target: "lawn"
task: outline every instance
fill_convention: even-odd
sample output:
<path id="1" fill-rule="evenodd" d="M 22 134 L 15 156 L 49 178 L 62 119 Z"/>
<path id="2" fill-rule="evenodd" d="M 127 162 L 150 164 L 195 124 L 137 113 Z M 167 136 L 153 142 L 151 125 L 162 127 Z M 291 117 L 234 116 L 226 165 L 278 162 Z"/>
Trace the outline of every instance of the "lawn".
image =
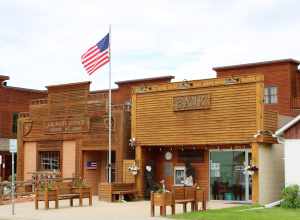
<path id="1" fill-rule="evenodd" d="M 215 210 L 211 210 L 204 212 L 199 212 L 189 213 L 172 216 L 171 218 L 177 219 L 196 220 L 300 220 L 300 209 L 285 209 L 277 207 L 276 208 L 264 209 L 248 210 L 254 207 L 246 206 L 240 206 L 240 207 L 221 209 Z"/>

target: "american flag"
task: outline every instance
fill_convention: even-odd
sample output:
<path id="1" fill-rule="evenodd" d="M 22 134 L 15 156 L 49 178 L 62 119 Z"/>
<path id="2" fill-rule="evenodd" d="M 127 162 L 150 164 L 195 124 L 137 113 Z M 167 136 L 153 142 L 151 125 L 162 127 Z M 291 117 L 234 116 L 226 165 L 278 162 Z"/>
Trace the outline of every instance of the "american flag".
<path id="1" fill-rule="evenodd" d="M 88 49 L 81 57 L 81 61 L 85 69 L 90 76 L 93 73 L 98 69 L 103 66 L 110 61 L 109 54 L 109 34 L 106 35 L 106 36 L 95 45 Z"/>

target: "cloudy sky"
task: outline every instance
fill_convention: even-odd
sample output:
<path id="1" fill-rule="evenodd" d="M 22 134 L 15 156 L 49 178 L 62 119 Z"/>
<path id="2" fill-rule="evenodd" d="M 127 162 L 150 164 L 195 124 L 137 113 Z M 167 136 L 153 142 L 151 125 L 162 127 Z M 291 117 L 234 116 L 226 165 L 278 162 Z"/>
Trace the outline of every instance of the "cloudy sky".
<path id="1" fill-rule="evenodd" d="M 175 75 L 177 80 L 210 78 L 216 76 L 211 67 L 275 59 L 290 58 L 300 59 L 300 25 L 299 0 L 152 0 L 47 0 L 0 0 L 0 75 L 10 75 L 9 85 L 39 89 L 43 89 L 47 85 L 92 80 L 92 90 L 108 88 L 108 70 L 107 66 L 96 72 L 91 76 L 87 75 L 81 65 L 80 56 L 91 46 L 100 40 L 108 31 L 108 24 L 112 23 L 112 80 L 115 81 L 164 75 Z"/>

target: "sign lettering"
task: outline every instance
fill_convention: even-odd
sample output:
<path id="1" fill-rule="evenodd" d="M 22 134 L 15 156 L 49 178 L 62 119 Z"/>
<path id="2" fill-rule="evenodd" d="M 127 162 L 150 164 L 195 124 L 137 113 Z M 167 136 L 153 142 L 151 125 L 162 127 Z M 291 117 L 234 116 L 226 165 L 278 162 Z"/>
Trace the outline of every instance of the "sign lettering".
<path id="1" fill-rule="evenodd" d="M 209 109 L 211 104 L 210 95 L 208 94 L 200 94 L 202 95 L 197 95 L 183 96 L 173 97 L 173 110 L 176 111 L 192 110 L 203 109 Z"/>
<path id="2" fill-rule="evenodd" d="M 89 130 L 89 118 L 85 118 L 81 119 L 75 119 L 59 120 L 55 120 L 47 121 L 45 125 L 45 132 L 48 133 L 54 134 L 55 133 L 73 133 L 88 132 Z"/>

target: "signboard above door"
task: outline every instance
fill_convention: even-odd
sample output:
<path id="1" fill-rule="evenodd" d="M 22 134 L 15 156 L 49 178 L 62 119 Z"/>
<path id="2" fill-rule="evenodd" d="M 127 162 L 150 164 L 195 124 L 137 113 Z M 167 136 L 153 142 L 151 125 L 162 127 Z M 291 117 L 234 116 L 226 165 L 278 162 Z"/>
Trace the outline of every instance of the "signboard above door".
<path id="1" fill-rule="evenodd" d="M 89 130 L 90 123 L 89 122 L 89 118 L 87 117 L 83 118 L 74 118 L 62 120 L 50 120 L 45 122 L 45 133 L 51 134 L 60 133 L 75 133 L 88 132 Z"/>
<path id="2" fill-rule="evenodd" d="M 199 95 L 180 96 L 173 97 L 173 110 L 176 111 L 194 110 L 205 109 L 209 109 L 211 104 L 211 101 L 210 94 L 197 94 Z"/>

